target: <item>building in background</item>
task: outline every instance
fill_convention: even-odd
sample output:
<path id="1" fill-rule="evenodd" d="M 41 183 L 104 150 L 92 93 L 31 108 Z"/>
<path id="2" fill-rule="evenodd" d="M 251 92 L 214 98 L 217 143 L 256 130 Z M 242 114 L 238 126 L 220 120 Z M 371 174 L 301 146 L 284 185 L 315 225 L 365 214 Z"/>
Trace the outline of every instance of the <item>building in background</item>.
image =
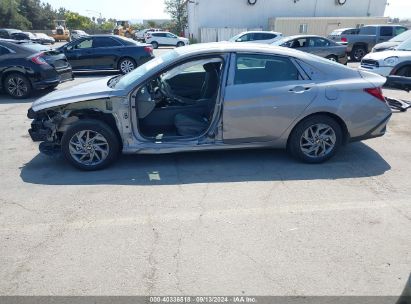
<path id="1" fill-rule="evenodd" d="M 326 35 L 337 28 L 358 27 L 362 25 L 388 22 L 388 18 L 383 18 L 388 0 L 222 0 L 186 0 L 188 15 L 188 26 L 187 35 L 202 42 L 218 41 L 225 40 L 242 31 L 258 29 L 278 31 L 286 35 L 303 34 L 309 34 Z"/>

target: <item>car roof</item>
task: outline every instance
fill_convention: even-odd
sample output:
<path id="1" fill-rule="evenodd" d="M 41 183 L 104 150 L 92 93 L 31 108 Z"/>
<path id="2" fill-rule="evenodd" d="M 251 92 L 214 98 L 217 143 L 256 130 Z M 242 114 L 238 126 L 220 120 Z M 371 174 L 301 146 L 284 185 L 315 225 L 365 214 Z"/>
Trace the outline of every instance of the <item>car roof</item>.
<path id="1" fill-rule="evenodd" d="M 280 32 L 270 31 L 266 31 L 260 30 L 262 31 L 246 31 L 241 34 L 250 33 L 266 33 L 277 34 L 281 34 Z"/>
<path id="2" fill-rule="evenodd" d="M 285 40 L 299 39 L 306 38 L 321 38 L 329 40 L 328 39 L 328 38 L 322 36 L 316 35 L 296 35 L 292 36 L 284 37 Z"/>
<path id="3" fill-rule="evenodd" d="M 365 25 L 362 27 L 384 27 L 382 26 L 387 27 L 387 26 L 390 27 L 405 27 L 405 26 L 398 24 L 368 24 L 370 25 Z"/>

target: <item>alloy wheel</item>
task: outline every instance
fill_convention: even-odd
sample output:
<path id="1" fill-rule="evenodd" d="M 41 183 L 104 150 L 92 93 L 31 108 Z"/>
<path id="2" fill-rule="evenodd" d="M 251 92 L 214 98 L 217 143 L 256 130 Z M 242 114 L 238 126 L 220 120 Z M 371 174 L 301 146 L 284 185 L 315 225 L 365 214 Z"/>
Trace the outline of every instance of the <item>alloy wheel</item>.
<path id="1" fill-rule="evenodd" d="M 96 131 L 88 130 L 83 130 L 74 134 L 70 140 L 69 145 L 69 151 L 71 156 L 74 160 L 80 164 L 87 166 L 95 166 L 100 164 L 109 156 L 110 148 L 107 139 L 102 135 Z"/>
<path id="2" fill-rule="evenodd" d="M 14 76 L 14 77 L 9 78 L 7 82 L 7 89 L 8 91 L 12 96 L 21 97 L 27 94 L 28 90 L 28 87 L 26 82 L 22 78 L 18 76 Z"/>
<path id="3" fill-rule="evenodd" d="M 300 147 L 303 154 L 311 158 L 316 158 L 323 157 L 328 155 L 332 152 L 336 145 L 337 139 L 336 134 L 333 128 L 326 124 L 320 123 L 322 124 L 315 124 L 307 128 L 303 133 L 300 140 Z"/>
<path id="4" fill-rule="evenodd" d="M 366 54 L 365 53 L 364 49 L 360 48 L 359 48 L 355 50 L 354 55 L 355 60 L 360 61 L 361 61 L 363 57 L 365 57 Z"/>
<path id="5" fill-rule="evenodd" d="M 120 65 L 120 69 L 122 73 L 126 74 L 134 70 L 135 68 L 135 64 L 131 60 L 125 59 L 127 60 L 123 60 Z"/>

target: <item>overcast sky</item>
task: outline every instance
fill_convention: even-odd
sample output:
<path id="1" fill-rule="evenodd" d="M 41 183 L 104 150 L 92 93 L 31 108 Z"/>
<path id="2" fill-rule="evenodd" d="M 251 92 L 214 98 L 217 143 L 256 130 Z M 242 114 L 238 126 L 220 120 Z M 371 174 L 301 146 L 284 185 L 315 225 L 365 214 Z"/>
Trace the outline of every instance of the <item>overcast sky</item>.
<path id="1" fill-rule="evenodd" d="M 63 7 L 91 17 L 95 16 L 97 17 L 99 12 L 106 18 L 112 17 L 112 18 L 129 20 L 136 19 L 159 19 L 168 18 L 168 15 L 164 11 L 164 0 L 121 0 L 117 1 L 107 0 L 45 0 L 43 1 L 48 2 L 55 8 Z M 411 0 L 388 0 L 389 4 L 386 11 L 386 16 L 405 18 L 411 18 Z M 97 12 L 89 12 L 89 10 L 95 11 Z"/>

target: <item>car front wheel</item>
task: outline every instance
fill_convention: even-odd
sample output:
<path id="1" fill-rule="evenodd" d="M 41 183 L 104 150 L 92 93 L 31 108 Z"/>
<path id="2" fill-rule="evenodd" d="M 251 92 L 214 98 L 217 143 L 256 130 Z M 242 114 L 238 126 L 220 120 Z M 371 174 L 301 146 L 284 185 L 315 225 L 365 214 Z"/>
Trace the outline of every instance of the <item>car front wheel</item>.
<path id="1" fill-rule="evenodd" d="M 177 47 L 181 47 L 185 46 L 185 43 L 181 41 L 177 43 Z"/>
<path id="2" fill-rule="evenodd" d="M 65 158 L 75 167 L 82 170 L 90 171 L 104 169 L 114 162 L 120 153 L 120 144 L 119 139 L 110 126 L 99 120 L 85 119 L 77 122 L 68 129 L 64 134 L 62 138 L 62 150 Z"/>
<path id="3" fill-rule="evenodd" d="M 29 97 L 32 91 L 32 87 L 30 82 L 28 78 L 22 74 L 18 73 L 13 73 L 8 75 L 7 75 L 4 80 L 4 88 L 7 93 L 12 97 L 18 99 L 23 99 Z"/>
<path id="4" fill-rule="evenodd" d="M 289 152 L 296 158 L 307 163 L 322 163 L 333 157 L 337 152 L 342 144 L 342 130 L 339 124 L 333 119 L 327 116 L 321 115 L 317 115 L 307 118 L 298 124 L 293 131 L 289 139 L 288 146 Z"/>

